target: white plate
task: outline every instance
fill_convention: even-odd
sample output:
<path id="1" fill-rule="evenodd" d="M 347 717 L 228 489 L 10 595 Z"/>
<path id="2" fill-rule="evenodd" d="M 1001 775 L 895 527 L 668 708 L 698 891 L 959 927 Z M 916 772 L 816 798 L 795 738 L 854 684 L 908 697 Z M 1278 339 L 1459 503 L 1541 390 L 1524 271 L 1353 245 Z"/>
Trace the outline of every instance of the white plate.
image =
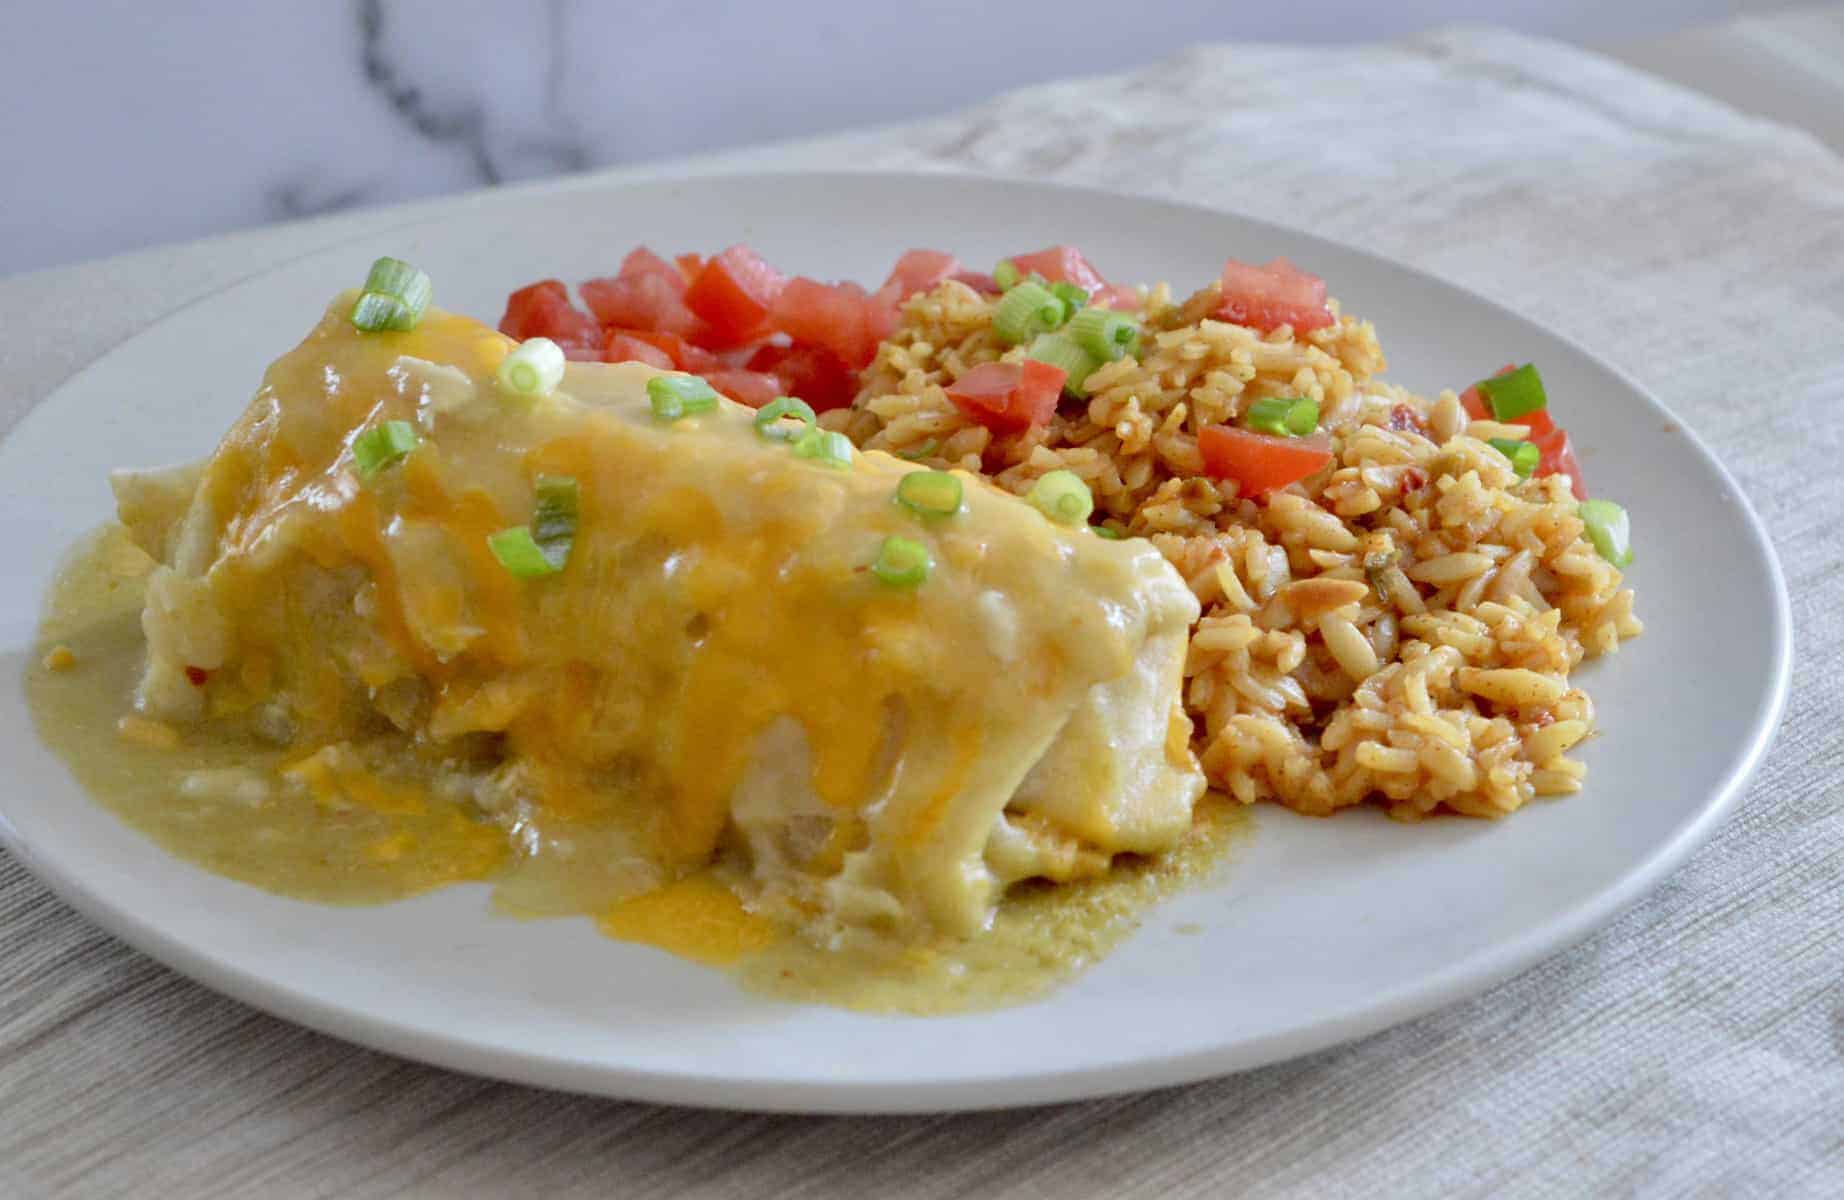
<path id="1" fill-rule="evenodd" d="M 1183 1082 L 1287 1058 L 1376 1030 L 1482 990 L 1582 936 L 1658 881 L 1712 830 L 1764 752 L 1784 700 L 1790 653 L 1788 599 L 1765 534 L 1731 478 L 1659 402 L 1581 349 L 1474 295 L 1358 251 L 1232 215 L 1115 195 L 966 177 L 831 174 L 676 180 L 521 197 L 486 197 L 459 214 L 298 260 L 181 310 L 101 358 L 36 409 L 0 447 L 0 500 L 10 567 L 0 597 L 9 679 L 0 693 L 0 754 L 11 767 L 0 806 L 6 843 L 67 901 L 131 944 L 210 986 L 302 1023 L 368 1045 L 460 1069 L 554 1087 L 676 1103 L 784 1110 L 899 1111 L 1040 1103 Z M 1055 240 L 1079 244 L 1113 277 L 1196 286 L 1229 255 L 1257 261 L 1282 253 L 1328 278 L 1347 309 L 1376 319 L 1397 380 L 1423 391 L 1467 381 L 1508 360 L 1539 362 L 1595 487 L 1630 508 L 1639 558 L 1631 574 L 1648 633 L 1584 672 L 1604 731 L 1582 751 L 1592 773 L 1584 793 L 1493 823 L 1447 819 L 1409 828 L 1364 811 L 1318 821 L 1264 807 L 1254 837 L 1218 881 L 1167 903 L 1112 957 L 1043 1003 L 953 1019 L 883 1018 L 768 1002 L 737 991 L 723 974 L 598 935 L 584 919 L 523 923 L 491 916 L 479 884 L 374 909 L 327 908 L 276 898 L 172 859 L 87 800 L 31 731 L 18 682 L 49 573 L 70 540 L 108 515 L 107 469 L 200 456 L 241 408 L 267 362 L 308 330 L 326 300 L 385 252 L 426 266 L 443 305 L 495 320 L 509 288 L 551 274 L 571 281 L 609 270 L 638 241 L 669 251 L 747 241 L 784 268 L 875 282 L 901 248 L 939 245 L 976 264 Z"/>

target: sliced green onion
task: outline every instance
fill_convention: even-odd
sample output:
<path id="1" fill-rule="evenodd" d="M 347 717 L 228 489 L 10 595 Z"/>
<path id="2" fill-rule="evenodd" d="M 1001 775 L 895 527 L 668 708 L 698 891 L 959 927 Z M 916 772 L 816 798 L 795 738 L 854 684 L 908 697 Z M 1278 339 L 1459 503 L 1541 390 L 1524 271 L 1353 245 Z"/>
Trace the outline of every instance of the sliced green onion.
<path id="1" fill-rule="evenodd" d="M 420 440 L 411 423 L 394 419 L 368 429 L 353 439 L 351 449 L 355 465 L 361 478 L 369 480 L 381 471 L 399 461 L 418 445 Z"/>
<path id="2" fill-rule="evenodd" d="M 1500 422 L 1512 422 L 1532 412 L 1546 408 L 1547 402 L 1546 393 L 1541 378 L 1533 364 L 1526 364 L 1509 373 L 1479 381 L 1476 386 L 1486 401 L 1495 419 Z"/>
<path id="3" fill-rule="evenodd" d="M 1305 437 L 1317 429 L 1320 413 L 1317 402 L 1307 397 L 1271 397 L 1255 401 L 1245 413 L 1245 426 L 1251 430 L 1281 437 Z"/>
<path id="4" fill-rule="evenodd" d="M 1084 396 L 1086 379 L 1100 366 L 1099 361 L 1080 346 L 1065 332 L 1040 334 L 1031 344 L 1027 352 L 1029 358 L 1057 367 L 1066 373 L 1065 389 L 1075 396 Z"/>
<path id="5" fill-rule="evenodd" d="M 534 337 L 523 342 L 502 360 L 496 372 L 496 380 L 503 389 L 521 396 L 539 397 L 551 394 L 562 380 L 566 361 L 563 351 L 553 340 L 542 337 Z"/>
<path id="6" fill-rule="evenodd" d="M 884 539 L 870 568 L 873 574 L 885 584 L 901 587 L 916 587 L 927 579 L 932 565 L 927 549 L 922 543 L 908 538 L 892 535 Z"/>
<path id="7" fill-rule="evenodd" d="M 503 567 L 514 577 L 524 579 L 537 578 L 556 574 L 561 567 L 553 563 L 536 540 L 528 526 L 515 526 L 498 531 L 487 538 L 490 550 Z"/>
<path id="8" fill-rule="evenodd" d="M 705 380 L 697 376 L 678 374 L 657 375 L 648 380 L 646 388 L 653 414 L 658 420 L 675 421 L 686 416 L 713 410 L 717 407 L 718 395 Z"/>
<path id="9" fill-rule="evenodd" d="M 432 295 L 432 284 L 428 275 L 410 264 L 394 258 L 380 257 L 372 265 L 362 292 L 351 313 L 351 320 L 355 327 L 365 332 L 404 331 L 414 328 L 426 312 Z"/>
<path id="10" fill-rule="evenodd" d="M 1320 417 L 1320 409 L 1318 403 L 1309 397 L 1300 397 L 1288 409 L 1285 422 L 1289 433 L 1297 437 L 1309 436 L 1317 430 Z"/>
<path id="11" fill-rule="evenodd" d="M 793 442 L 792 448 L 797 457 L 813 459 L 825 465 L 849 469 L 853 461 L 854 449 L 849 439 L 840 432 L 815 429 L 808 432 Z"/>
<path id="12" fill-rule="evenodd" d="M 1072 525 L 1086 522 L 1094 507 L 1090 489 L 1077 475 L 1066 469 L 1056 469 L 1039 478 L 1026 496 L 1026 500 L 1054 522 Z"/>
<path id="13" fill-rule="evenodd" d="M 797 398 L 782 396 L 774 399 L 757 411 L 753 426 L 758 435 L 769 440 L 794 441 L 817 428 L 817 414 L 807 403 Z M 791 417 L 798 421 L 799 425 L 789 424 L 781 419 Z"/>
<path id="14" fill-rule="evenodd" d="M 936 453 L 940 446 L 939 439 L 931 439 L 923 443 L 897 453 L 897 457 L 910 461 L 916 461 L 930 457 Z"/>
<path id="15" fill-rule="evenodd" d="M 1067 331 L 1080 347 L 1099 360 L 1112 362 L 1137 351 L 1140 332 L 1137 323 L 1130 317 L 1107 309 L 1081 308 L 1071 320 Z"/>
<path id="16" fill-rule="evenodd" d="M 1104 525 L 1091 527 L 1095 535 L 1106 540 L 1121 540 L 1123 536 L 1119 531 Z"/>
<path id="17" fill-rule="evenodd" d="M 1061 325 L 1067 316 L 1064 302 L 1040 284 L 1022 281 L 1008 290 L 995 308 L 992 323 L 993 332 L 1006 344 L 1020 344 Z"/>
<path id="18" fill-rule="evenodd" d="M 1277 398 L 1271 397 L 1254 401 L 1245 414 L 1245 426 L 1251 430 L 1277 436 L 1287 436 L 1286 416 L 1293 402 L 1292 398 Z"/>
<path id="19" fill-rule="evenodd" d="M 1541 456 L 1541 451 L 1533 442 L 1523 440 L 1500 438 L 1489 438 L 1487 443 L 1510 460 L 1513 470 L 1519 479 L 1528 479 L 1538 466 Z"/>
<path id="20" fill-rule="evenodd" d="M 1020 281 L 1020 272 L 1011 259 L 1002 259 L 995 266 L 992 273 L 993 280 L 1001 292 L 1008 291 Z"/>
<path id="21" fill-rule="evenodd" d="M 960 510 L 963 497 L 963 485 L 959 478 L 947 471 L 923 470 L 904 475 L 897 486 L 895 500 L 919 515 L 930 517 L 953 515 Z"/>
<path id="22" fill-rule="evenodd" d="M 579 487 L 575 477 L 540 475 L 535 482 L 536 504 L 530 529 L 533 539 L 546 559 L 554 568 L 561 570 L 568 560 L 579 523 Z"/>
<path id="23" fill-rule="evenodd" d="M 1630 542 L 1630 524 L 1628 514 L 1619 504 L 1603 499 L 1592 499 L 1583 502 L 1578 511 L 1585 528 L 1586 535 L 1598 553 L 1614 567 L 1624 569 L 1634 560 Z"/>
<path id="24" fill-rule="evenodd" d="M 1050 292 L 1064 302 L 1069 313 L 1074 313 L 1088 304 L 1090 297 L 1086 289 L 1068 281 L 1060 281 L 1050 285 Z"/>

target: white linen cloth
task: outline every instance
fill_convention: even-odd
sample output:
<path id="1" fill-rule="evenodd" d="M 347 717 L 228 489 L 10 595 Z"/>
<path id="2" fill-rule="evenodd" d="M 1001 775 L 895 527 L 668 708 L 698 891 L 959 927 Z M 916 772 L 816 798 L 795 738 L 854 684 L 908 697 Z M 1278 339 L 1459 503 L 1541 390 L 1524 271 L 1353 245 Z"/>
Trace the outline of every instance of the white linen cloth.
<path id="1" fill-rule="evenodd" d="M 1490 294 L 1583 343 L 1645 383 L 1717 450 L 1771 526 L 1792 589 L 1798 651 L 1792 701 L 1776 745 L 1733 820 L 1663 885 L 1587 942 L 1470 1002 L 1352 1045 L 1236 1077 L 1159 1093 L 1037 1110 L 923 1118 L 810 1118 L 703 1113 L 573 1097 L 468 1078 L 351 1047 L 218 997 L 119 945 L 63 906 L 9 858 L 0 857 L 0 1191 L 9 1196 L 899 1196 L 1655 1196 L 1844 1195 L 1844 637 L 1844 161 L 1814 141 L 1579 50 L 1504 33 L 1468 31 L 1363 48 L 1206 47 L 1125 75 L 1040 86 L 925 124 L 725 156 L 720 164 L 962 168 L 1087 183 L 1223 206 L 1366 246 Z M 222 239 L 0 283 L 0 423 L 7 425 L 84 362 L 175 306 L 284 258 L 464 202 L 444 201 Z"/>

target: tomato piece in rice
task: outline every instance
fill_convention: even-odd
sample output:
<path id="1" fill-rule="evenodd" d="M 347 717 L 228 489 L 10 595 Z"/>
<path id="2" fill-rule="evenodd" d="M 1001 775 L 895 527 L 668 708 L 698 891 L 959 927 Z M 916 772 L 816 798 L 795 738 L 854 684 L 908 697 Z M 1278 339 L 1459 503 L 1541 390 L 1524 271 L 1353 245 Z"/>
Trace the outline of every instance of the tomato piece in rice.
<path id="1" fill-rule="evenodd" d="M 1230 259 L 1226 261 L 1220 280 L 1222 297 L 1216 317 L 1266 334 L 1285 324 L 1300 334 L 1331 326 L 1334 320 L 1328 306 L 1325 281 L 1292 265 L 1285 257 L 1277 257 L 1264 266 L 1255 266 Z"/>
<path id="2" fill-rule="evenodd" d="M 1067 374 L 1060 368 L 1032 359 L 1019 362 L 992 362 L 975 367 L 945 388 L 948 396 L 962 413 L 996 433 L 1013 433 L 1047 423 L 1055 411 Z"/>
<path id="3" fill-rule="evenodd" d="M 1078 250 L 1069 245 L 1057 245 L 1039 251 L 1011 256 L 1010 260 L 1023 278 L 1035 272 L 1050 283 L 1065 282 L 1081 287 L 1092 295 L 1110 287 L 1108 283 Z"/>
<path id="4" fill-rule="evenodd" d="M 1198 446 L 1204 460 L 1205 473 L 1215 478 L 1235 480 L 1244 496 L 1259 496 L 1313 475 L 1332 461 L 1330 438 L 1322 433 L 1302 438 L 1273 436 L 1224 425 L 1205 426 L 1199 433 Z"/>

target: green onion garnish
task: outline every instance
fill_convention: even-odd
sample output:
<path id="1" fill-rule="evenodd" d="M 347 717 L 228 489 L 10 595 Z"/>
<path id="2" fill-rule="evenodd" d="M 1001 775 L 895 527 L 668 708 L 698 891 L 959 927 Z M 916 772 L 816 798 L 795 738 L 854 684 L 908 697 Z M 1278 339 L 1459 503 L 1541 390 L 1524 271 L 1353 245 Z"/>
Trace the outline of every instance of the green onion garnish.
<path id="1" fill-rule="evenodd" d="M 1320 417 L 1320 409 L 1317 402 L 1308 397 L 1301 397 L 1289 408 L 1286 418 L 1286 425 L 1289 433 L 1297 437 L 1307 437 L 1317 430 Z"/>
<path id="2" fill-rule="evenodd" d="M 1282 437 L 1305 437 L 1317 428 L 1320 413 L 1317 402 L 1307 397 L 1271 397 L 1255 401 L 1245 415 L 1246 427 L 1255 431 Z"/>
<path id="3" fill-rule="evenodd" d="M 1496 421 L 1513 422 L 1531 412 L 1547 408 L 1546 393 L 1541 378 L 1533 364 L 1526 364 L 1509 373 L 1479 381 L 1475 386 L 1485 399 Z"/>
<path id="4" fill-rule="evenodd" d="M 383 469 L 396 463 L 417 446 L 420 440 L 412 425 L 407 421 L 391 420 L 366 430 L 353 439 L 351 450 L 356 467 L 361 479 L 369 480 Z"/>
<path id="5" fill-rule="evenodd" d="M 1083 308 L 1072 318 L 1067 331 L 1080 347 L 1101 361 L 1113 361 L 1136 352 L 1140 332 L 1137 324 L 1131 317 L 1106 309 Z"/>
<path id="6" fill-rule="evenodd" d="M 1050 285 L 1050 291 L 1065 303 L 1068 313 L 1074 313 L 1087 305 L 1090 297 L 1086 289 L 1068 281 L 1060 281 Z"/>
<path id="7" fill-rule="evenodd" d="M 497 382 L 505 390 L 520 396 L 536 398 L 551 394 L 562 380 L 566 361 L 563 351 L 553 340 L 542 337 L 534 337 L 523 342 L 503 359 L 496 371 Z"/>
<path id="8" fill-rule="evenodd" d="M 794 441 L 817 428 L 817 415 L 808 404 L 797 398 L 782 396 L 774 399 L 758 410 L 753 423 L 758 435 L 769 440 Z M 787 417 L 795 418 L 800 424 L 791 424 L 781 419 Z"/>
<path id="9" fill-rule="evenodd" d="M 568 561 L 579 522 L 579 487 L 575 477 L 540 475 L 535 482 L 536 504 L 530 530 L 533 539 L 546 559 L 554 568 L 561 570 Z"/>
<path id="10" fill-rule="evenodd" d="M 658 420 L 675 421 L 686 416 L 713 410 L 717 407 L 718 395 L 704 379 L 696 376 L 679 374 L 656 375 L 647 381 L 646 388 L 653 414 Z"/>
<path id="11" fill-rule="evenodd" d="M 931 568 L 931 562 L 926 546 L 912 539 L 893 535 L 884 539 L 870 568 L 873 574 L 884 583 L 900 587 L 916 587 L 927 579 Z"/>
<path id="12" fill-rule="evenodd" d="M 537 578 L 555 574 L 562 568 L 553 563 L 536 540 L 528 526 L 515 526 L 498 531 L 487 538 L 490 550 L 503 567 L 514 577 L 524 579 Z"/>
<path id="13" fill-rule="evenodd" d="M 1598 553 L 1614 567 L 1624 569 L 1634 560 L 1630 542 L 1630 524 L 1628 514 L 1619 504 L 1603 499 L 1591 499 L 1582 503 L 1578 511 L 1588 538 Z"/>
<path id="14" fill-rule="evenodd" d="M 1523 440 L 1500 438 L 1489 438 L 1487 443 L 1510 460 L 1513 470 L 1519 479 L 1528 479 L 1540 463 L 1541 451 L 1533 442 Z"/>
<path id="15" fill-rule="evenodd" d="M 1002 259 L 995 266 L 992 273 L 993 280 L 1002 293 L 1008 291 L 1020 281 L 1020 272 L 1011 259 Z"/>
<path id="16" fill-rule="evenodd" d="M 947 471 L 923 470 L 904 475 L 897 486 L 896 501 L 921 516 L 930 517 L 953 515 L 959 511 L 963 497 L 963 486 L 959 478 Z"/>
<path id="17" fill-rule="evenodd" d="M 939 448 L 940 444 L 938 439 L 931 439 L 914 447 L 898 452 L 897 457 L 910 461 L 915 461 L 933 456 Z"/>
<path id="18" fill-rule="evenodd" d="M 1085 381 L 1100 365 L 1099 361 L 1080 346 L 1065 332 L 1040 334 L 1031 344 L 1027 352 L 1029 358 L 1057 367 L 1066 373 L 1065 389 L 1077 397 L 1085 396 Z"/>
<path id="19" fill-rule="evenodd" d="M 352 311 L 350 319 L 356 328 L 364 332 L 405 331 L 414 328 L 426 312 L 432 293 L 432 284 L 428 275 L 410 264 L 394 258 L 380 257 L 372 265 L 362 292 Z"/>
<path id="20" fill-rule="evenodd" d="M 854 449 L 849 439 L 840 432 L 815 429 L 806 433 L 792 443 L 792 448 L 796 456 L 815 460 L 825 465 L 841 468 L 850 468 L 853 461 Z"/>
<path id="21" fill-rule="evenodd" d="M 1120 532 L 1110 527 L 1104 525 L 1091 527 L 1095 535 L 1106 540 L 1121 540 L 1123 536 Z"/>
<path id="22" fill-rule="evenodd" d="M 994 333 L 1006 344 L 1020 344 L 1061 325 L 1067 315 L 1064 302 L 1043 286 L 1029 282 L 1020 282 L 1007 291 L 994 310 L 992 325 Z"/>
<path id="23" fill-rule="evenodd" d="M 1026 500 L 1052 521 L 1072 525 L 1085 523 L 1094 508 L 1091 490 L 1076 474 L 1066 469 L 1058 469 L 1049 472 L 1038 479 L 1026 496 Z"/>

